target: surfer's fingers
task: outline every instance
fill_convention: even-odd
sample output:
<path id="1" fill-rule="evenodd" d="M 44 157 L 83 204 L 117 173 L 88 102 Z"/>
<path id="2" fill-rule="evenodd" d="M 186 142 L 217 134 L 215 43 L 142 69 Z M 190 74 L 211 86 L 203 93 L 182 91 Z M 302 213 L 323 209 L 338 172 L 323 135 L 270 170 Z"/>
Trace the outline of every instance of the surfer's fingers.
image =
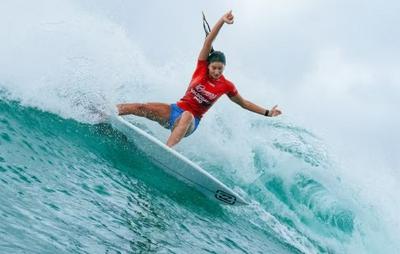
<path id="1" fill-rule="evenodd" d="M 276 110 L 276 106 L 272 109 L 271 110 L 271 116 L 277 116 L 281 114 L 283 112 L 281 110 L 277 109 Z"/>

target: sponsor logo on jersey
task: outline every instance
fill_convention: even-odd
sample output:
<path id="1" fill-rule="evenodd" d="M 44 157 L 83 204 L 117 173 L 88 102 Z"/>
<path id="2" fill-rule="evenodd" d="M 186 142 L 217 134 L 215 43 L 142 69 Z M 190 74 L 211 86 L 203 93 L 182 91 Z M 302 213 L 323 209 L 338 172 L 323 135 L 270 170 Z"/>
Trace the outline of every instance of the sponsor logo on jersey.
<path id="1" fill-rule="evenodd" d="M 217 95 L 211 92 L 206 90 L 204 85 L 200 84 L 199 84 L 192 88 L 191 88 L 190 92 L 194 95 L 194 99 L 200 103 L 200 104 L 204 104 L 208 106 L 209 106 L 213 103 L 211 102 L 217 98 Z"/>

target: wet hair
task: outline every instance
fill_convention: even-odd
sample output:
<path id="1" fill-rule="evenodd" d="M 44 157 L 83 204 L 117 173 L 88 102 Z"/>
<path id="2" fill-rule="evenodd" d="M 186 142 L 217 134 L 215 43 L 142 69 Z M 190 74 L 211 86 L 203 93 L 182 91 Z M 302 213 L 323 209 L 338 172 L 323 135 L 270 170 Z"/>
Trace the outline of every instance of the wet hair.
<path id="1" fill-rule="evenodd" d="M 225 66 L 226 64 L 226 59 L 224 53 L 220 51 L 212 51 L 208 57 L 207 60 L 209 64 L 215 62 L 222 62 Z"/>

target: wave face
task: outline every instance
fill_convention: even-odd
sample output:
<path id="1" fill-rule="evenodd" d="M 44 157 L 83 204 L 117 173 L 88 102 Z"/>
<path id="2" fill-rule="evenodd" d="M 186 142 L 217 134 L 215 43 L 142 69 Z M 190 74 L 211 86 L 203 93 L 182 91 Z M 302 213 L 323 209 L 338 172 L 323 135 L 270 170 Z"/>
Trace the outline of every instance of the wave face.
<path id="1" fill-rule="evenodd" d="M 182 60 L 165 66 L 153 66 L 121 26 L 104 17 L 91 14 L 69 1 L 43 1 L 33 4 L 24 3 L 26 8 L 21 9 L 14 0 L 0 9 L 0 31 L 13 32 L 1 38 L 0 51 L 0 105 L 0 253 L 289 253 L 395 253 L 400 239 L 394 211 L 398 211 L 395 202 L 382 205 L 363 193 L 368 182 L 361 176 L 355 176 L 349 184 L 347 172 L 352 170 L 336 163 L 332 158 L 325 142 L 312 132 L 283 118 L 266 120 L 230 106 L 223 100 L 206 115 L 196 133 L 183 141 L 175 148 L 252 202 L 248 207 L 231 208 L 214 204 L 192 188 L 165 174 L 120 133 L 101 123 L 101 115 L 95 113 L 123 101 L 175 101 L 184 90 L 190 68 L 181 75 L 181 65 L 192 66 L 191 62 Z M 169 133 L 157 125 L 142 119 L 130 119 L 163 141 Z M 390 183 L 382 193 L 375 193 L 374 197 L 397 191 Z M 390 179 L 390 175 L 383 175 L 381 179 Z"/>
<path id="2" fill-rule="evenodd" d="M 255 253 L 269 250 L 273 253 L 290 253 L 290 248 L 272 240 L 265 236 L 263 231 L 255 229 L 248 222 L 238 222 L 230 216 L 230 211 L 210 202 L 198 192 L 165 174 L 157 168 L 123 136 L 106 125 L 94 125 L 84 124 L 35 109 L 23 107 L 15 102 L 1 101 L 0 106 L 1 118 L 0 158 L 1 210 L 1 240 L 0 252 L 19 253 L 121 253 L 161 252 L 186 253 L 194 249 L 215 253 Z M 233 214 L 235 218 L 241 214 Z"/>
<path id="3" fill-rule="evenodd" d="M 268 144 L 256 143 L 251 154 L 253 167 L 257 172 L 249 184 L 248 178 L 224 164 L 216 164 L 204 159 L 192 157 L 215 175 L 252 201 L 250 207 L 228 208 L 212 203 L 198 192 L 166 174 L 154 164 L 121 134 L 106 124 L 94 124 L 82 123 L 30 107 L 22 106 L 19 102 L 3 99 L 0 103 L 0 183 L 2 187 L 0 216 L 3 222 L 0 226 L 2 242 L 1 252 L 19 252 L 42 253 L 155 252 L 186 253 L 193 249 L 214 253 L 339 253 L 347 253 L 352 247 L 368 252 L 361 233 L 368 228 L 362 222 L 363 216 L 374 216 L 357 207 L 357 202 L 349 197 L 349 190 L 341 190 L 340 180 L 321 177 L 319 171 L 329 170 L 326 155 L 312 148 L 314 136 L 303 129 L 277 124 L 265 127 L 256 122 L 252 128 L 271 128 L 276 130 L 274 143 Z M 289 132 L 303 141 L 288 137 Z"/>

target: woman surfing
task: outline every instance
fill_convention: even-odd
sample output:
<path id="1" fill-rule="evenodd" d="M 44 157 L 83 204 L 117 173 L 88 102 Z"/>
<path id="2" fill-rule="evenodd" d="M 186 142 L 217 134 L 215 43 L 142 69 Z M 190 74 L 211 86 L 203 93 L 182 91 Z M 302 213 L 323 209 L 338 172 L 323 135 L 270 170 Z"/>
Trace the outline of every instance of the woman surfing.
<path id="1" fill-rule="evenodd" d="M 182 98 L 177 102 L 173 104 L 169 104 L 156 102 L 144 103 L 126 103 L 117 105 L 119 115 L 126 115 L 131 114 L 149 119 L 157 122 L 164 127 L 172 131 L 167 141 L 166 145 L 172 147 L 181 141 L 182 138 L 191 135 L 197 128 L 203 116 L 219 98 L 224 94 L 228 96 L 230 100 L 245 109 L 258 114 L 269 117 L 279 116 L 281 112 L 276 105 L 269 110 L 255 104 L 241 96 L 232 82 L 227 79 L 223 74 L 224 69 L 226 65 L 226 59 L 224 53 L 212 50 L 212 44 L 221 28 L 225 24 L 233 24 L 234 18 L 231 10 L 221 17 L 208 34 L 198 57 L 197 65 L 188 88 Z"/>

